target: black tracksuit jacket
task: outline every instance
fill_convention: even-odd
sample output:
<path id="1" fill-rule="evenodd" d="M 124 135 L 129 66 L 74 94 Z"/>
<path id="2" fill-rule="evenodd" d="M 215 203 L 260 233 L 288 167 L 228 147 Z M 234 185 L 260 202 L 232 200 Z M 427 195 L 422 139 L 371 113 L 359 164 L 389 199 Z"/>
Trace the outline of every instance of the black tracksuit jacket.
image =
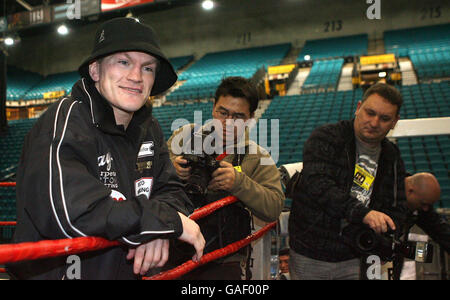
<path id="1" fill-rule="evenodd" d="M 17 226 L 13 239 L 14 243 L 93 236 L 120 241 L 122 246 L 81 254 L 81 279 L 137 279 L 132 270 L 133 260 L 126 261 L 128 249 L 158 238 L 171 239 L 182 234 L 182 226 L 178 211 L 187 215 L 192 212 L 192 205 L 186 195 L 170 160 L 166 144 L 160 126 L 151 113 L 151 106 L 146 105 L 135 113 L 126 131 L 115 123 L 113 111 L 108 102 L 100 95 L 92 82 L 83 78 L 74 85 L 70 96 L 50 106 L 33 127 L 26 137 L 23 148 L 17 175 Z M 67 256 L 7 265 L 8 271 L 15 279 L 67 279 L 66 270 L 71 265 L 66 263 Z"/>

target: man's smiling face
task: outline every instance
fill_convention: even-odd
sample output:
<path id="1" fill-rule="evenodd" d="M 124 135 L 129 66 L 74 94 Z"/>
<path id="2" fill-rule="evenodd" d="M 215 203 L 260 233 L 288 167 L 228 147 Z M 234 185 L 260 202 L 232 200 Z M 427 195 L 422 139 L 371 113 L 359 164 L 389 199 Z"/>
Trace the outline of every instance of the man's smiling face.
<path id="1" fill-rule="evenodd" d="M 156 58 L 146 53 L 140 52 L 123 52 L 113 54 L 90 64 L 90 74 L 99 92 L 111 105 L 117 120 L 117 116 L 123 116 L 131 115 L 145 104 L 151 92 L 155 80 L 155 76 L 158 62 Z"/>

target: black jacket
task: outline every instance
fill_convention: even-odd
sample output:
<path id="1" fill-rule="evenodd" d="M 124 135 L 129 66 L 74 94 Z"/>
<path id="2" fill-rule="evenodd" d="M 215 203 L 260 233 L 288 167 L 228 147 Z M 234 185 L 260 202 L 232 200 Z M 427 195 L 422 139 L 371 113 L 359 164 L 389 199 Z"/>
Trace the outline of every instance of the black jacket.
<path id="1" fill-rule="evenodd" d="M 419 212 L 417 217 L 416 224 L 422 229 L 436 242 L 442 247 L 445 251 L 450 252 L 450 226 L 445 217 L 441 216 L 434 210 L 430 210 L 426 212 L 422 211 Z"/>
<path id="2" fill-rule="evenodd" d="M 96 236 L 122 242 L 124 246 L 81 254 L 81 279 L 133 279 L 132 262 L 125 259 L 129 248 L 159 238 L 175 238 L 182 234 L 182 225 L 177 210 L 187 215 L 192 212 L 192 205 L 186 195 L 170 160 L 166 144 L 159 123 L 151 116 L 151 106 L 146 105 L 135 113 L 126 131 L 123 126 L 117 126 L 111 106 L 98 92 L 92 82 L 82 79 L 73 86 L 71 97 L 62 99 L 49 107 L 26 136 L 17 175 L 17 227 L 13 239 L 13 243 L 87 236 Z M 49 259 L 8 265 L 8 270 L 14 278 L 48 279 L 62 279 L 66 274 L 66 270 L 70 265 L 66 263 L 66 257 Z"/>
<path id="3" fill-rule="evenodd" d="M 364 217 L 371 210 L 381 211 L 391 208 L 394 204 L 394 199 L 396 196 L 398 207 L 405 207 L 406 198 L 403 193 L 397 193 L 404 190 L 405 169 L 398 148 L 386 139 L 381 142 L 382 148 L 379 160 L 377 173 L 369 207 L 365 207 L 360 201 L 350 196 L 350 192 L 353 181 L 356 153 L 355 135 L 352 121 L 341 121 L 336 124 L 328 124 L 315 129 L 304 146 L 302 178 L 294 193 L 289 222 L 290 247 L 299 254 L 322 261 L 336 262 L 355 258 L 357 255 L 342 237 L 342 230 L 345 224 L 361 224 Z M 393 192 L 396 184 L 397 195 Z"/>
<path id="4" fill-rule="evenodd" d="M 419 226 L 427 234 L 431 237 L 431 239 L 440 245 L 444 251 L 450 252 L 450 226 L 445 217 L 439 214 L 432 207 L 430 210 L 426 211 L 421 210 L 409 211 L 406 217 L 405 223 L 402 229 L 402 236 L 400 236 L 400 240 L 404 242 L 408 240 L 411 228 L 415 225 Z M 392 279 L 396 280 L 400 280 L 401 273 L 404 265 L 405 254 L 399 251 L 395 253 L 395 256 L 393 260 L 393 266 Z M 410 259 L 414 259 L 413 257 L 405 257 Z"/>
<path id="5" fill-rule="evenodd" d="M 408 215 L 408 219 L 405 228 L 405 235 L 407 240 L 407 235 L 412 227 L 416 225 L 422 229 L 426 234 L 430 236 L 432 240 L 440 245 L 445 251 L 450 252 L 450 225 L 447 220 L 446 217 L 437 213 L 435 209 L 431 208 L 431 209 L 427 211 L 419 210 L 412 212 Z"/>

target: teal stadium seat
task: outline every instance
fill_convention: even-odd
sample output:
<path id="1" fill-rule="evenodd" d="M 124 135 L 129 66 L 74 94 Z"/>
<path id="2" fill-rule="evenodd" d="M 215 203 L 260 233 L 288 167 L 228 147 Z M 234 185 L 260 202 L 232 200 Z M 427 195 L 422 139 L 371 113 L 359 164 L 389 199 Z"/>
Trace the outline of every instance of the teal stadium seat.
<path id="1" fill-rule="evenodd" d="M 339 80 L 342 67 L 344 63 L 344 58 L 339 58 L 341 59 L 321 60 L 314 61 L 310 72 L 303 85 L 303 89 L 315 89 L 319 88 L 332 89 L 336 89 Z"/>
<path id="2" fill-rule="evenodd" d="M 449 171 L 450 161 L 449 157 L 450 149 L 450 136 L 445 135 L 443 136 L 431 136 L 408 138 L 402 138 L 398 139 L 397 143 L 401 151 L 406 170 L 411 173 L 422 172 L 430 172 L 434 174 L 440 183 L 441 187 L 441 201 L 436 206 L 450 208 L 450 204 L 448 192 L 450 185 L 450 176 Z M 406 154 L 404 150 L 405 145 L 412 149 L 412 153 Z"/>
<path id="3" fill-rule="evenodd" d="M 450 76 L 450 37 L 448 33 L 450 32 L 450 24 L 439 25 L 416 28 L 390 31 L 385 32 L 384 36 L 385 48 L 385 53 L 394 53 L 398 56 L 409 56 L 420 80 L 424 79 L 428 79 L 446 77 Z"/>
<path id="4" fill-rule="evenodd" d="M 7 71 L 7 101 L 15 101 L 24 100 L 26 95 L 34 86 L 40 82 L 43 78 L 42 76 L 36 73 L 31 72 L 22 70 L 12 66 L 8 66 Z"/>
<path id="5" fill-rule="evenodd" d="M 3 153 L 0 157 L 0 181 L 3 181 L 7 176 L 16 171 L 25 135 L 26 135 L 37 119 L 26 119 L 24 120 L 9 121 L 7 126 L 9 126 L 7 135 L 0 137 L 0 153 Z M 15 187 L 0 187 L 0 221 L 16 221 Z M 1 230 L 0 239 L 6 241 L 11 238 L 13 231 L 13 227 L 6 227 Z"/>
<path id="6" fill-rule="evenodd" d="M 304 61 L 305 55 L 309 55 L 312 60 L 327 58 L 333 58 L 340 57 L 338 58 L 349 56 L 367 55 L 368 41 L 368 34 L 363 34 L 361 35 L 357 35 L 333 38 L 313 40 L 307 40 L 304 46 L 297 59 L 300 62 Z"/>
<path id="7" fill-rule="evenodd" d="M 64 91 L 66 95 L 70 94 L 72 87 L 75 83 L 80 77 L 77 71 L 73 71 L 75 72 L 70 72 L 55 74 L 50 75 L 46 77 L 25 94 L 25 100 L 41 99 L 44 98 L 44 93 L 55 91 Z"/>
<path id="8" fill-rule="evenodd" d="M 183 85 L 166 96 L 167 102 L 175 102 L 192 99 L 203 99 L 212 98 L 218 85 L 224 77 L 233 76 L 241 76 L 247 78 L 251 78 L 259 68 L 279 64 L 289 51 L 291 46 L 290 44 L 281 44 L 279 45 L 267 46 L 220 52 L 208 53 L 182 73 L 179 77 L 179 81 L 185 81 Z"/>

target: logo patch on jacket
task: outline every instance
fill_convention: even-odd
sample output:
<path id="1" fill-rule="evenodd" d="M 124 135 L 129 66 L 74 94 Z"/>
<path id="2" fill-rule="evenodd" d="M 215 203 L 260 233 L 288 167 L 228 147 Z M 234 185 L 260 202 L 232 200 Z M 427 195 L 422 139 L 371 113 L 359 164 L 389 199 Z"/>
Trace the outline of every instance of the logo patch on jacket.
<path id="1" fill-rule="evenodd" d="M 154 154 L 153 148 L 154 144 L 154 142 L 152 141 L 146 141 L 148 142 L 143 142 L 141 145 L 140 150 L 138 154 L 138 158 L 146 157 L 149 156 L 153 156 Z"/>
<path id="2" fill-rule="evenodd" d="M 114 159 L 109 151 L 107 154 L 99 156 L 98 158 L 99 176 L 100 181 L 107 187 L 112 189 L 116 189 L 118 188 L 118 184 L 117 173 L 115 170 L 113 163 Z"/>
<path id="3" fill-rule="evenodd" d="M 106 155 L 102 155 L 98 157 L 98 166 L 101 167 L 106 165 L 107 167 L 107 171 L 110 171 L 111 169 L 112 162 L 113 160 L 112 156 L 110 152 L 109 151 Z"/>
<path id="4" fill-rule="evenodd" d="M 119 202 L 125 201 L 126 199 L 126 198 L 123 194 L 118 191 L 114 190 L 112 190 L 110 195 L 114 201 Z"/>
<path id="5" fill-rule="evenodd" d="M 135 181 L 135 188 L 136 196 L 143 195 L 144 195 L 149 199 L 151 192 L 152 187 L 153 179 L 152 177 L 148 178 L 142 178 Z"/>

